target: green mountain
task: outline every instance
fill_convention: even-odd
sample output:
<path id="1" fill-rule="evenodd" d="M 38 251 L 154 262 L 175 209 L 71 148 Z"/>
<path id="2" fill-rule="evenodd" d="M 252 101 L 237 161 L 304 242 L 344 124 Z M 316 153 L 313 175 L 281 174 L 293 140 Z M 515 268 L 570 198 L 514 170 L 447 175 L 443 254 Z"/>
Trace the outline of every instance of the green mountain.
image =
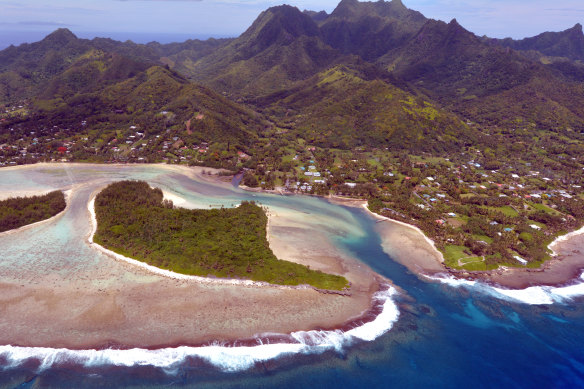
<path id="1" fill-rule="evenodd" d="M 265 128 L 262 117 L 263 113 L 279 127 L 317 144 L 346 148 L 362 145 L 382 145 L 386 147 L 443 152 L 481 137 L 461 122 L 477 122 L 486 133 L 494 128 L 536 127 L 555 130 L 584 128 L 584 65 L 578 61 L 584 36 L 580 25 L 561 33 L 546 33 L 522 41 L 492 40 L 477 37 L 454 20 L 449 23 L 428 19 L 418 12 L 409 9 L 399 0 L 372 2 L 342 0 L 332 13 L 304 11 L 285 5 L 267 9 L 239 38 L 201 41 L 197 40 L 163 45 L 155 42 L 143 45 L 100 38 L 89 40 L 79 39 L 67 29 L 60 29 L 39 42 L 0 50 L 0 104 L 11 104 L 26 99 L 29 103 L 25 117 L 11 119 L 71 126 L 82 119 L 103 129 L 110 123 L 138 126 L 153 133 L 170 128 L 178 131 L 190 120 L 199 126 L 199 139 L 225 140 L 250 145 Z M 173 113 L 169 117 L 159 114 L 164 111 Z M 245 109 L 233 100 L 247 104 Z M 194 116 L 206 119 L 192 121 Z"/>
<path id="2" fill-rule="evenodd" d="M 64 98 L 57 95 L 46 99 L 34 98 L 29 108 L 29 115 L 19 122 L 25 126 L 33 127 L 41 125 L 46 127 L 55 126 L 62 128 L 78 128 L 81 122 L 87 122 L 87 129 L 96 136 L 116 130 L 123 129 L 125 133 L 130 126 L 134 126 L 149 137 L 172 130 L 190 144 L 202 141 L 231 142 L 235 144 L 250 145 L 257 139 L 257 134 L 262 128 L 262 119 L 252 111 L 238 105 L 208 89 L 192 83 L 170 70 L 157 66 L 153 66 L 133 76 L 119 82 L 73 94 Z M 186 128 L 189 121 L 189 132 Z"/>
<path id="3" fill-rule="evenodd" d="M 324 42 L 346 54 L 356 54 L 366 60 L 373 61 L 380 57 L 389 51 L 403 44 L 419 30 L 427 19 L 421 13 L 406 8 L 400 0 L 392 0 L 388 2 L 359 2 L 355 0 L 342 0 L 330 15 L 320 23 L 320 27 Z"/>
<path id="4" fill-rule="evenodd" d="M 192 72 L 195 62 L 202 58 L 211 54 L 219 48 L 226 45 L 234 39 L 215 39 L 211 38 L 205 41 L 197 40 L 188 40 L 184 42 L 178 43 L 161 44 L 157 42 L 152 42 L 147 44 L 148 47 L 156 52 L 159 61 L 182 74 L 188 75 Z"/>
<path id="5" fill-rule="evenodd" d="M 323 43 L 318 26 L 311 18 L 294 7 L 285 5 L 271 8 L 261 13 L 252 26 L 236 39 L 219 48 L 211 54 L 195 62 L 191 70 L 184 74 L 211 87 L 215 90 L 237 96 L 257 96 L 288 88 L 298 81 L 303 80 L 326 68 L 340 57 L 340 53 Z"/>
<path id="6" fill-rule="evenodd" d="M 581 24 L 578 23 L 571 28 L 560 32 L 545 32 L 533 37 L 527 38 L 520 40 L 514 40 L 510 38 L 502 39 L 486 39 L 487 42 L 520 51 L 536 51 L 546 56 L 567 58 L 573 60 L 584 60 L 584 35 Z"/>
<path id="7" fill-rule="evenodd" d="M 439 21 L 428 20 L 416 35 L 403 46 L 392 51 L 378 60 L 393 74 L 425 91 L 431 98 L 465 118 L 487 125 L 497 125 L 507 127 L 531 124 L 554 128 L 583 128 L 584 120 L 580 107 L 584 100 L 579 91 L 582 85 L 569 80 L 554 69 L 506 48 L 489 45 L 461 26 L 454 20 L 447 24 Z"/>
<path id="8" fill-rule="evenodd" d="M 68 96 L 79 91 L 90 90 L 97 85 L 101 85 L 119 81 L 131 77 L 155 64 L 157 55 L 149 48 L 129 42 L 123 43 L 107 39 L 97 38 L 92 41 L 78 38 L 68 29 L 58 29 L 41 41 L 16 47 L 12 46 L 0 52 L 0 102 L 8 102 L 39 96 L 46 97 L 58 94 Z"/>
<path id="9" fill-rule="evenodd" d="M 191 143 L 210 140 L 243 145 L 251 145 L 263 127 L 263 120 L 260 115 L 231 101 L 209 89 L 193 83 L 176 72 L 158 65 L 153 59 L 158 55 L 153 48 L 128 42 L 123 43 L 103 39 L 85 40 L 76 38 L 70 31 L 61 28 L 40 42 L 10 48 L 0 52 L 0 104 L 25 104 L 25 110 L 4 118 L 5 126 L 15 126 L 21 130 L 60 128 L 69 130 L 73 134 L 77 132 L 88 133 L 95 138 L 110 139 L 128 131 L 131 126 L 148 137 L 168 131 L 182 136 L 183 140 Z M 130 56 L 121 55 L 125 47 Z"/>
<path id="10" fill-rule="evenodd" d="M 480 136 L 475 130 L 466 126 L 454 115 L 442 110 L 421 96 L 416 96 L 401 89 L 382 79 L 344 65 L 339 65 L 315 75 L 287 93 L 267 97 L 263 102 L 276 99 L 266 106 L 272 117 L 278 117 L 280 126 L 320 147 L 350 149 L 359 146 L 387 147 L 393 150 L 405 149 L 415 152 L 429 152 L 442 153 L 455 150 L 466 143 L 473 143 Z"/>

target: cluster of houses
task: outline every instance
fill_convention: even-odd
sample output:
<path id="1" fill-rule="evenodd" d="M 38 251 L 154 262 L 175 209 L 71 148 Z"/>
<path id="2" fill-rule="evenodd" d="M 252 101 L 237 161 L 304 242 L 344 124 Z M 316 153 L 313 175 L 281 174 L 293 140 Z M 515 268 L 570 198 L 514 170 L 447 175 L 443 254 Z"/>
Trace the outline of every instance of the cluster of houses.
<path id="1" fill-rule="evenodd" d="M 58 160 L 63 161 L 67 160 L 66 156 L 71 153 L 71 148 L 75 146 L 79 141 L 66 138 L 63 142 L 59 141 L 61 130 L 55 126 L 48 131 L 44 131 L 44 136 L 35 131 L 31 131 L 9 144 L 7 143 L 0 145 L 0 166 L 10 166 L 27 163 L 33 163 L 39 161 L 48 159 L 53 161 Z M 13 132 L 14 128 L 8 129 Z M 53 142 L 57 141 L 58 146 Z M 66 128 L 65 132 L 70 131 Z M 50 132 L 51 135 L 45 135 Z"/>

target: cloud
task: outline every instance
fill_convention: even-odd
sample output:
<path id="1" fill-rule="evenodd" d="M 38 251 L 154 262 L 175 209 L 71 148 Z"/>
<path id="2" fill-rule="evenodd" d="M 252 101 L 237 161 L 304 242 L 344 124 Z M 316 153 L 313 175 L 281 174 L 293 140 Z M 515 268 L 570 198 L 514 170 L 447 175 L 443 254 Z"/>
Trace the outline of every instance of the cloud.
<path id="1" fill-rule="evenodd" d="M 15 24 L 23 25 L 36 26 L 57 26 L 55 27 L 71 26 L 70 24 L 62 23 L 64 22 L 44 21 L 20 21 Z"/>
<path id="2" fill-rule="evenodd" d="M 74 27 L 77 25 L 62 22 L 48 21 L 19 21 L 17 22 L 0 22 L 0 26 L 26 26 L 47 27 Z"/>
<path id="3" fill-rule="evenodd" d="M 584 8 L 548 8 L 544 10 L 546 11 L 557 12 L 570 12 L 568 13 L 575 12 L 584 12 Z"/>

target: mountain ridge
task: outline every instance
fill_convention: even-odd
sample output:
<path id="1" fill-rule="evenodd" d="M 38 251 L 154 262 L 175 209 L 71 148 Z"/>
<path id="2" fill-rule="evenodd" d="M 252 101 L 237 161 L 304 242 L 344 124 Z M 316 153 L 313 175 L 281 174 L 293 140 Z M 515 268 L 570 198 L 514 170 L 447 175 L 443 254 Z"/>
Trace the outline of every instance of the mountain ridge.
<path id="1" fill-rule="evenodd" d="M 559 32 L 545 32 L 533 37 L 530 37 L 519 40 L 514 40 L 510 38 L 502 39 L 496 39 L 484 38 L 486 42 L 493 44 L 511 48 L 520 51 L 537 51 L 547 56 L 556 57 L 564 57 L 573 60 L 584 60 L 584 34 L 582 28 L 582 24 L 576 23 L 573 27 Z"/>
<path id="2" fill-rule="evenodd" d="M 237 38 L 201 41 L 196 40 L 164 45 L 153 42 L 145 45 L 100 38 L 90 40 L 78 39 L 69 29 L 58 29 L 39 42 L 0 51 L 0 96 L 4 100 L 34 97 L 38 100 L 51 101 L 58 97 L 65 100 L 131 79 L 154 66 L 165 67 L 232 99 L 246 104 L 253 110 L 282 111 L 273 104 L 291 105 L 292 95 L 300 96 L 315 87 L 314 83 L 327 71 L 344 67 L 350 73 L 356 71 L 369 90 L 391 90 L 396 87 L 412 98 L 427 102 L 442 115 L 457 114 L 461 122 L 469 120 L 488 125 L 512 126 L 516 122 L 543 125 L 553 129 L 584 128 L 584 117 L 579 106 L 584 104 L 578 92 L 584 76 L 584 67 L 567 58 L 546 63 L 539 57 L 529 57 L 536 46 L 542 50 L 569 50 L 579 45 L 565 45 L 566 37 L 584 37 L 579 24 L 561 33 L 546 33 L 512 44 L 522 46 L 516 50 L 497 41 L 478 37 L 453 19 L 449 23 L 428 19 L 418 12 L 409 9 L 399 0 L 372 2 L 342 0 L 330 14 L 305 11 L 286 5 L 272 7 L 262 12 L 246 31 Z M 318 92 L 324 101 L 346 104 L 335 100 L 334 94 L 343 88 L 319 88 Z M 318 115 L 306 98 L 296 98 L 293 109 Z M 403 113 L 403 107 L 393 105 L 397 118 Z"/>

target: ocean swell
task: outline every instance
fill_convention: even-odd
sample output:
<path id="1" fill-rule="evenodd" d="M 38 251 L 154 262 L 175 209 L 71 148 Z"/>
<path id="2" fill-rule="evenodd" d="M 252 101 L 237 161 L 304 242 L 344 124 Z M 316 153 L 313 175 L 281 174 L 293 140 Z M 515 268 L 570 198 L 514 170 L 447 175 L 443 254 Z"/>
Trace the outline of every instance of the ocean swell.
<path id="1" fill-rule="evenodd" d="M 222 371 L 233 372 L 249 369 L 258 363 L 293 354 L 318 354 L 331 350 L 341 351 L 356 341 L 372 341 L 390 330 L 399 317 L 399 309 L 393 298 L 398 293 L 394 287 L 389 287 L 374 294 L 374 308 L 380 312 L 370 321 L 353 326 L 348 329 L 302 331 L 294 332 L 289 335 L 271 335 L 255 338 L 254 345 L 238 346 L 231 346 L 215 344 L 197 347 L 185 346 L 152 350 L 138 348 L 130 349 L 76 350 L 39 347 L 0 346 L 0 370 L 18 367 L 32 361 L 38 362 L 38 371 L 42 371 L 58 365 L 73 364 L 88 368 L 99 366 L 120 366 L 124 367 L 149 366 L 160 368 L 169 374 L 176 373 L 181 364 L 190 358 L 199 359 L 211 364 Z M 275 339 L 276 343 L 269 341 Z"/>
<path id="2" fill-rule="evenodd" d="M 463 279 L 459 279 L 449 274 L 437 276 L 423 276 L 427 279 L 434 280 L 456 288 L 462 287 L 475 290 L 489 295 L 493 297 L 510 301 L 533 305 L 547 305 L 557 303 L 564 303 L 577 297 L 584 296 L 584 273 L 582 273 L 579 278 L 571 284 L 557 287 L 547 286 L 533 286 L 523 289 L 508 289 L 492 286 L 483 282 Z"/>

